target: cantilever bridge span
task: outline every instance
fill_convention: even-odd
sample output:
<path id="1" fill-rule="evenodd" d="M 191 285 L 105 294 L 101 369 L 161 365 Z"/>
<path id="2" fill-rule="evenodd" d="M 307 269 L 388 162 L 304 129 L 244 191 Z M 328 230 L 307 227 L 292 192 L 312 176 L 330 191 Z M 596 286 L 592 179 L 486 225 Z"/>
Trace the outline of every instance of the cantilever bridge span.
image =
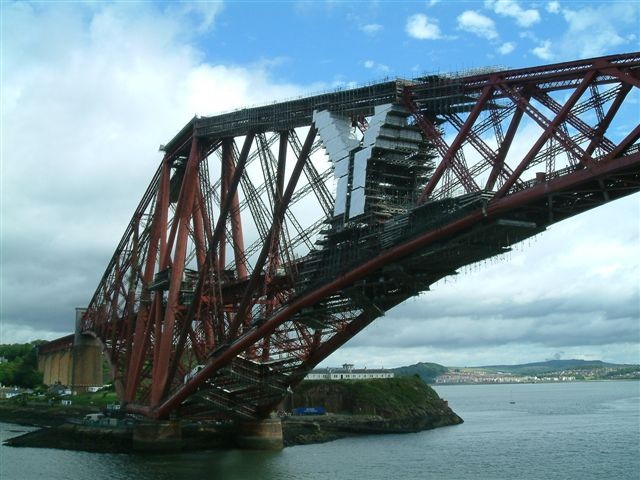
<path id="1" fill-rule="evenodd" d="M 409 80 L 399 79 L 214 116 L 193 118 L 163 149 L 164 156 L 111 259 L 82 320 L 81 333 L 95 336 L 102 344 L 121 400 L 127 410 L 165 419 L 171 413 L 192 417 L 213 415 L 259 419 L 268 415 L 305 373 L 388 310 L 461 267 L 508 251 L 511 245 L 544 231 L 548 225 L 640 190 L 640 129 L 629 98 L 640 88 L 640 52 L 516 70 L 489 70 L 466 75 L 430 75 Z"/>

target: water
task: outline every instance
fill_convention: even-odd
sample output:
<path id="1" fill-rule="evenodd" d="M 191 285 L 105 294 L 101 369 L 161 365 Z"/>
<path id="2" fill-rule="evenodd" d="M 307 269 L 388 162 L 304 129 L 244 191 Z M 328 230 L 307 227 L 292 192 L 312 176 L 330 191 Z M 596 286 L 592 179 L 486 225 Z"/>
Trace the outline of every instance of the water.
<path id="1" fill-rule="evenodd" d="M 461 425 L 412 434 L 372 436 L 344 439 L 324 444 L 291 447 L 279 452 L 217 451 L 164 455 L 142 455 L 100 454 L 59 450 L 0 447 L 0 480 L 46 480 L 114 480 L 135 478 L 140 480 L 219 479 L 475 479 L 539 479 L 586 480 L 593 479 L 640 480 L 640 381 L 551 384 L 450 386 L 437 387 L 438 392 L 466 422 Z M 17 435 L 14 430 L 28 431 L 25 427 L 0 423 L 2 440 Z"/>

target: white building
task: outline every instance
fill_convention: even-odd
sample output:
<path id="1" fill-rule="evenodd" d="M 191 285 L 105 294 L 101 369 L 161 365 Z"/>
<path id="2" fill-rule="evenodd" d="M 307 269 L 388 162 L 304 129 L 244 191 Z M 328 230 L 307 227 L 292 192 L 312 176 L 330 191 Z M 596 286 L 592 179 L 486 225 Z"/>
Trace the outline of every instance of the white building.
<path id="1" fill-rule="evenodd" d="M 386 378 L 393 378 L 395 374 L 391 371 L 386 369 L 355 369 L 353 364 L 343 364 L 342 368 L 331 368 L 315 369 L 309 372 L 305 378 L 305 380 L 360 380 Z"/>

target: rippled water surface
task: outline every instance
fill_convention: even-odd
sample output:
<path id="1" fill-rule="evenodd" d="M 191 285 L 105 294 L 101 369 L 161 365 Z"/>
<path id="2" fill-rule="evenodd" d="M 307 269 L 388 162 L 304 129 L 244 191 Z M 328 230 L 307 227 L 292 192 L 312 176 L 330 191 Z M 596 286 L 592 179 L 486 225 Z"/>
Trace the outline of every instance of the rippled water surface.
<path id="1" fill-rule="evenodd" d="M 464 420 L 465 424 L 413 434 L 372 436 L 344 439 L 324 444 L 290 447 L 281 452 L 215 451 L 166 455 L 138 455 L 102 454 L 46 449 L 0 447 L 0 480 L 63 479 L 68 480 L 177 479 L 399 479 L 593 479 L 640 480 L 640 381 L 551 384 L 448 386 L 437 387 L 437 391 Z M 8 424 L 0 424 L 2 440 L 30 429 Z"/>

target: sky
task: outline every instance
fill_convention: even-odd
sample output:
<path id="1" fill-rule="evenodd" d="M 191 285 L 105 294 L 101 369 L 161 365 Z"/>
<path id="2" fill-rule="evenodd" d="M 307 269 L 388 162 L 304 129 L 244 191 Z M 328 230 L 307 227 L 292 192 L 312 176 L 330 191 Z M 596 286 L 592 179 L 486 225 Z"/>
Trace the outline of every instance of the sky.
<path id="1" fill-rule="evenodd" d="M 0 231 L 0 344 L 57 338 L 73 331 L 74 307 L 87 305 L 114 250 L 161 157 L 157 146 L 167 142 L 194 114 L 203 115 L 400 76 L 411 78 L 425 73 L 458 71 L 489 66 L 515 68 L 638 50 L 640 4 L 636 2 L 524 1 L 502 0 L 443 2 L 433 0 L 417 2 L 282 1 L 278 2 L 1 2 Z M 467 269 L 433 286 L 431 290 L 396 307 L 324 361 L 323 365 L 355 364 L 359 367 L 392 367 L 424 361 L 459 366 L 531 362 L 554 358 L 600 359 L 620 363 L 640 363 L 640 197 L 636 194 L 556 225 L 503 257 Z M 630 99 L 638 105 L 637 91 Z"/>

